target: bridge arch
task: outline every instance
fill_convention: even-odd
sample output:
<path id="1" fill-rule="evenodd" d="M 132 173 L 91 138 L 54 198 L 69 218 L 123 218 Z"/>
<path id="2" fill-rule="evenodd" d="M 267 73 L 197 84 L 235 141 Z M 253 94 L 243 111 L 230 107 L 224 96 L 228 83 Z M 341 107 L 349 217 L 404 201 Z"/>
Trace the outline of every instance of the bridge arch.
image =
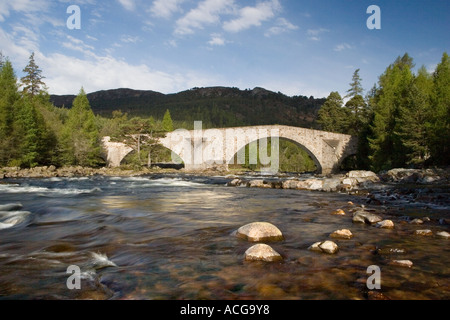
<path id="1" fill-rule="evenodd" d="M 306 152 L 306 153 L 311 159 L 314 163 L 316 167 L 315 171 L 320 172 L 322 172 L 322 167 L 320 162 L 311 150 L 310 151 L 307 147 L 295 140 L 278 136 L 273 136 L 269 137 L 261 138 L 254 140 L 247 144 L 235 154 L 232 158 L 227 160 L 227 162 L 228 166 L 236 164 L 240 164 L 241 163 L 237 163 L 238 153 L 243 152 L 241 153 L 245 153 L 247 152 L 247 148 L 250 144 L 261 141 L 261 140 L 265 139 L 269 139 L 270 140 L 267 140 L 272 142 L 272 138 L 278 138 L 281 142 L 281 140 L 288 141 L 295 145 L 297 147 Z M 281 167 L 281 162 L 280 165 Z"/>

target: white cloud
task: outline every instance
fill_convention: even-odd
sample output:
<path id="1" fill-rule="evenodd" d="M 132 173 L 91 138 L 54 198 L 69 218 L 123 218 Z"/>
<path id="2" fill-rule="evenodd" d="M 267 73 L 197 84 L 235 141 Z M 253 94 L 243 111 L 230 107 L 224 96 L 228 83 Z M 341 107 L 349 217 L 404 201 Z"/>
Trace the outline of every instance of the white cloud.
<path id="1" fill-rule="evenodd" d="M 284 18 L 279 18 L 277 21 L 276 25 L 270 28 L 265 34 L 266 37 L 269 37 L 273 35 L 277 35 L 285 32 L 294 30 L 298 29 L 298 26 L 294 25 L 288 21 Z"/>
<path id="2" fill-rule="evenodd" d="M 123 7 L 127 10 L 132 11 L 135 9 L 135 1 L 133 0 L 118 0 Z"/>
<path id="3" fill-rule="evenodd" d="M 184 2 L 184 0 L 155 0 L 157 1 L 153 1 L 152 5 L 149 10 L 152 14 L 154 16 L 169 19 L 174 13 L 183 11 L 181 10 L 180 4 Z"/>
<path id="4" fill-rule="evenodd" d="M 180 35 L 193 34 L 195 29 L 203 29 L 205 24 L 206 25 L 212 24 L 220 22 L 220 15 L 222 14 L 232 12 L 234 4 L 234 0 L 205 0 L 200 2 L 196 8 L 191 10 L 184 16 L 178 20 L 177 19 L 176 25 L 175 34 Z"/>
<path id="5" fill-rule="evenodd" d="M 143 40 L 138 36 L 124 35 L 121 37 L 121 41 L 125 43 L 133 43 L 135 44 Z"/>
<path id="6" fill-rule="evenodd" d="M 333 50 L 337 52 L 338 52 L 348 49 L 352 49 L 352 46 L 346 43 L 342 43 L 342 44 L 337 45 Z"/>
<path id="7" fill-rule="evenodd" d="M 324 28 L 320 28 L 316 29 L 308 29 L 307 31 L 308 39 L 314 41 L 320 41 L 321 39 L 319 36 L 324 33 L 329 32 L 329 30 Z"/>
<path id="8" fill-rule="evenodd" d="M 222 35 L 218 34 L 213 34 L 211 35 L 211 39 L 208 43 L 209 45 L 214 46 L 223 46 L 227 43 L 226 42 Z"/>
<path id="9" fill-rule="evenodd" d="M 3 22 L 9 16 L 11 11 L 15 11 L 23 13 L 28 13 L 32 12 L 34 13 L 39 12 L 46 11 L 49 6 L 49 2 L 46 0 L 0 0 L 0 22 Z"/>
<path id="10" fill-rule="evenodd" d="M 268 20 L 274 17 L 276 12 L 281 11 L 281 6 L 278 0 L 272 0 L 270 1 L 262 2 L 258 3 L 255 7 L 250 7 L 248 6 L 240 9 L 238 18 L 225 22 L 223 26 L 224 30 L 231 32 L 238 32 L 244 30 L 254 26 L 260 26 L 263 22 Z"/>

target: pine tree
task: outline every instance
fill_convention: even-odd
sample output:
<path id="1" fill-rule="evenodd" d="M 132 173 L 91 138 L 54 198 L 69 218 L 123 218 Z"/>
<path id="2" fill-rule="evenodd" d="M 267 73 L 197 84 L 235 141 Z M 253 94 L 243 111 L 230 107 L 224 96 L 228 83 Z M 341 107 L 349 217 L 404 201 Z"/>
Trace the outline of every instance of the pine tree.
<path id="1" fill-rule="evenodd" d="M 379 80 L 379 88 L 373 100 L 373 119 L 371 125 L 371 135 L 368 139 L 371 152 L 370 158 L 373 170 L 378 170 L 404 166 L 407 160 L 407 152 L 402 143 L 400 136 L 396 134 L 397 124 L 401 106 L 406 105 L 413 78 L 411 67 L 413 66 L 411 58 L 406 54 L 402 57 L 397 58 L 395 63 L 389 66 Z"/>
<path id="2" fill-rule="evenodd" d="M 174 130 L 173 125 L 172 119 L 171 118 L 170 111 L 167 109 L 164 115 L 162 123 L 163 131 L 170 132 Z"/>
<path id="3" fill-rule="evenodd" d="M 19 102 L 20 96 L 18 89 L 17 80 L 12 66 L 9 60 L 4 61 L 4 62 L 0 72 L 0 165 L 7 165 L 12 158 L 15 151 L 15 146 L 13 140 L 14 118 L 15 105 Z"/>
<path id="4" fill-rule="evenodd" d="M 399 136 L 403 145 L 407 151 L 407 164 L 422 165 L 430 157 L 430 150 L 428 142 L 428 138 L 429 134 L 427 128 L 429 122 L 431 107 L 431 98 L 433 87 L 432 79 L 424 66 L 419 69 L 418 74 L 412 83 L 406 98 L 405 104 L 399 107 L 399 116 L 396 127 L 395 134 Z"/>
<path id="5" fill-rule="evenodd" d="M 41 88 L 41 86 L 45 86 L 45 83 L 41 80 L 43 79 L 42 72 L 36 64 L 34 58 L 34 51 L 30 56 L 28 65 L 22 71 L 27 74 L 23 78 L 22 76 L 21 81 L 24 87 L 23 92 L 32 96 L 34 96 L 38 94 Z"/>
<path id="6" fill-rule="evenodd" d="M 441 61 L 438 65 L 433 75 L 434 91 L 432 97 L 432 116 L 430 122 L 430 135 L 431 155 L 435 164 L 442 165 L 448 165 L 450 162 L 450 59 L 447 53 L 444 51 Z"/>
<path id="7" fill-rule="evenodd" d="M 69 111 L 67 120 L 64 126 L 61 144 L 62 144 L 61 161 L 64 164 L 87 166 L 98 166 L 100 154 L 99 134 L 94 113 L 91 108 L 85 92 L 82 87 L 74 101 L 72 107 Z"/>
<path id="8" fill-rule="evenodd" d="M 347 110 L 343 106 L 343 100 L 338 92 L 331 92 L 323 106 L 320 109 L 318 113 L 318 119 L 317 121 L 323 130 L 328 131 L 339 133 L 345 133 L 348 129 L 348 114 Z"/>
<path id="9" fill-rule="evenodd" d="M 363 92 L 363 89 L 361 83 L 362 79 L 360 77 L 359 73 L 360 69 L 356 69 L 352 77 L 352 81 L 350 84 L 350 88 L 347 92 L 348 94 L 343 98 L 354 97 L 359 95 L 362 96 Z"/>

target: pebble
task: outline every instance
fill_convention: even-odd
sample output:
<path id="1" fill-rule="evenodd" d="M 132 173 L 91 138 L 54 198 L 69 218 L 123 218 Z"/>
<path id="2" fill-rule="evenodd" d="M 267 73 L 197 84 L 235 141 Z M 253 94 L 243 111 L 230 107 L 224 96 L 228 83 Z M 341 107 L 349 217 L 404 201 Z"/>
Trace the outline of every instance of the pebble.
<path id="1" fill-rule="evenodd" d="M 385 220 L 378 222 L 376 225 L 377 228 L 392 229 L 394 228 L 394 223 L 390 220 Z"/>
<path id="2" fill-rule="evenodd" d="M 346 214 L 344 210 L 340 209 L 337 210 L 332 212 L 333 215 L 344 215 Z"/>
<path id="3" fill-rule="evenodd" d="M 411 224 L 423 224 L 424 222 L 423 220 L 419 219 L 414 219 L 409 222 Z"/>
<path id="4" fill-rule="evenodd" d="M 425 236 L 432 236 L 432 234 L 433 234 L 431 230 L 427 229 L 423 230 L 417 230 L 413 233 L 416 235 Z"/>
<path id="5" fill-rule="evenodd" d="M 350 239 L 354 236 L 353 235 L 350 230 L 346 229 L 340 229 L 342 230 L 337 230 L 335 231 L 331 234 L 329 235 L 333 238 L 348 239 Z"/>
<path id="6" fill-rule="evenodd" d="M 282 260 L 282 256 L 271 247 L 265 244 L 257 244 L 253 246 L 246 250 L 245 255 L 245 260 L 250 261 L 264 261 L 269 262 L 278 261 Z"/>
<path id="7" fill-rule="evenodd" d="M 397 266 L 406 267 L 411 268 L 413 266 L 413 262 L 409 260 L 392 260 L 391 264 Z"/>
<path id="8" fill-rule="evenodd" d="M 272 224 L 265 222 L 255 222 L 243 226 L 238 229 L 236 233 L 237 237 L 245 239 L 252 242 L 267 241 L 276 241 L 283 240 L 283 236 L 281 232 L 277 227 Z"/>
<path id="9" fill-rule="evenodd" d="M 356 211 L 353 215 L 353 222 L 358 223 L 362 223 L 373 224 L 382 221 L 382 219 L 381 217 L 377 215 L 363 210 L 358 210 L 360 211 Z"/>

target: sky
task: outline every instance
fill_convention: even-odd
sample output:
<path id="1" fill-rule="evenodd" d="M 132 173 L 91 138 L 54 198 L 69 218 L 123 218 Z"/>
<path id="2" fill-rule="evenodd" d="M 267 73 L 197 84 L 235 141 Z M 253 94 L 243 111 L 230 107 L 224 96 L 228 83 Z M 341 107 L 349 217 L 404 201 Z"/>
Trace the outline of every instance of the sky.
<path id="1" fill-rule="evenodd" d="M 23 76 L 22 69 L 26 66 L 31 52 L 35 52 L 35 59 L 42 71 L 50 94 L 77 94 L 82 86 L 88 92 L 120 88 L 152 90 L 168 94 L 199 87 L 222 86 L 237 87 L 243 90 L 261 87 L 290 96 L 297 95 L 327 97 L 332 90 L 345 95 L 355 69 L 359 69 L 365 91 L 373 87 L 388 65 L 406 52 L 413 58 L 417 68 L 423 65 L 432 72 L 450 46 L 450 0 L 441 0 L 201 0 L 8 0 L 0 0 L 0 49 L 11 61 L 18 77 Z M 374 12 L 366 10 L 373 4 L 380 8 L 380 29 L 368 29 L 367 22 Z M 73 10 L 67 10 L 72 4 L 80 8 L 79 20 Z M 78 20 L 80 28 L 71 28 Z"/>

